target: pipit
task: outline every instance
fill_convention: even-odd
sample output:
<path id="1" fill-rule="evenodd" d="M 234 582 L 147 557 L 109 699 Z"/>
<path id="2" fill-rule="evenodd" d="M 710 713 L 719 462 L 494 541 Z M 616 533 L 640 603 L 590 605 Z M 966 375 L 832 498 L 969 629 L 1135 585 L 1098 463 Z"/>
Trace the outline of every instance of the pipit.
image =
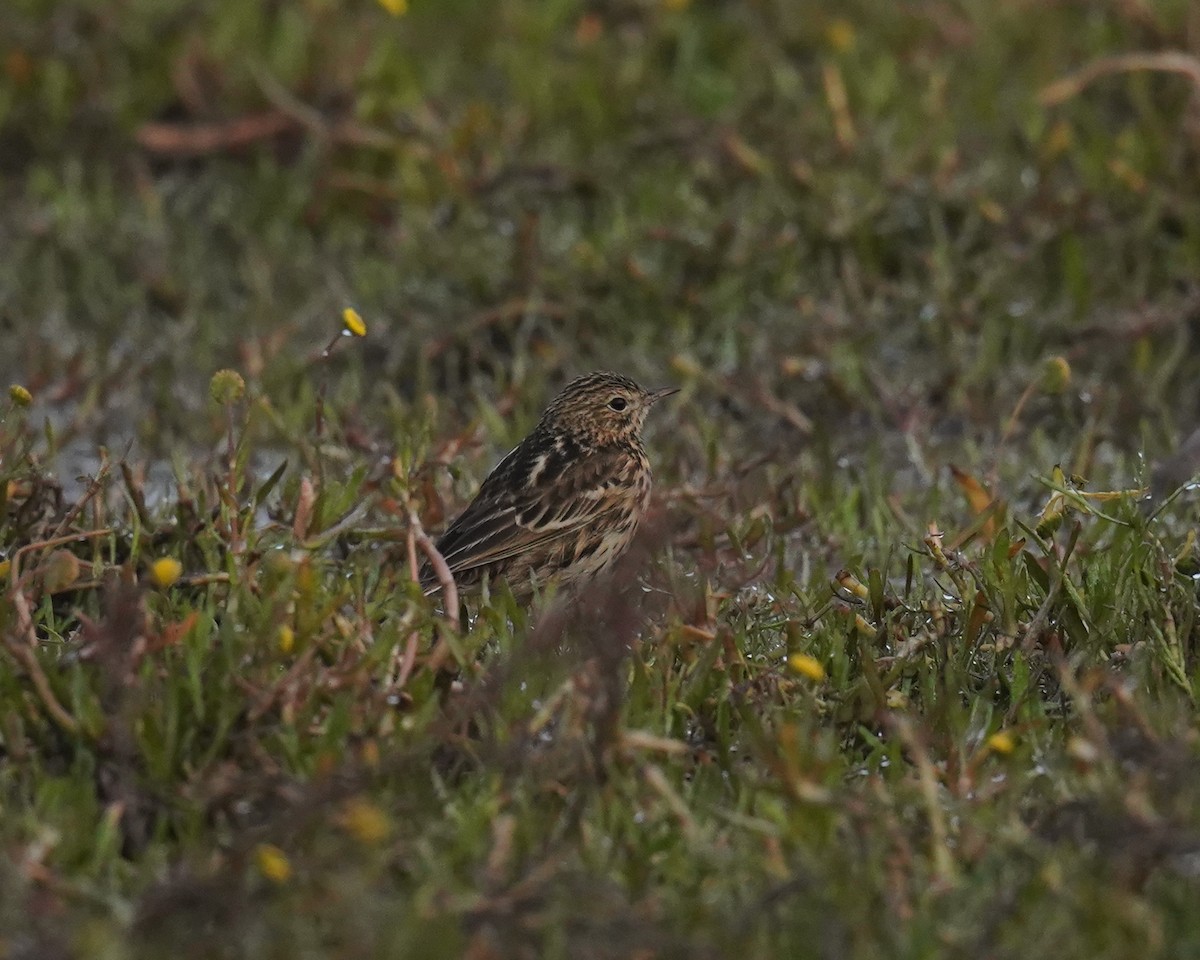
<path id="1" fill-rule="evenodd" d="M 567 588 L 593 577 L 609 567 L 629 546 L 650 498 L 651 468 L 640 436 L 646 415 L 657 401 L 678 391 L 671 388 L 648 392 L 627 377 L 599 371 L 571 381 L 545 410 L 533 431 L 493 469 L 472 501 L 435 543 L 458 587 L 470 587 L 484 580 L 504 579 L 517 596 L 528 596 L 533 585 L 555 580 Z M 428 564 L 420 576 L 427 595 L 441 588 Z"/>

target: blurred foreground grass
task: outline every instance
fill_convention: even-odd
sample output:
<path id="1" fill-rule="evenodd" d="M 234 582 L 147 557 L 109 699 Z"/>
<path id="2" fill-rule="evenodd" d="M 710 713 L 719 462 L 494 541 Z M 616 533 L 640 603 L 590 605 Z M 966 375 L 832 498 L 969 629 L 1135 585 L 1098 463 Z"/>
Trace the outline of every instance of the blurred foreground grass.
<path id="1" fill-rule="evenodd" d="M 0 376 L 23 387 L 0 401 L 0 957 L 251 956 L 696 957 L 1179 957 L 1200 954 L 1200 767 L 1195 533 L 1200 313 L 1200 19 L 1190 3 L 447 2 L 413 2 L 400 17 L 372 4 L 15 2 L 0 11 Z M 521 610 L 494 596 L 457 631 L 410 584 L 412 518 L 435 530 L 569 375 L 601 366 L 684 388 L 650 430 L 658 503 L 635 564 L 572 609 Z M 366 318 L 365 339 L 337 337 L 347 304 Z"/>

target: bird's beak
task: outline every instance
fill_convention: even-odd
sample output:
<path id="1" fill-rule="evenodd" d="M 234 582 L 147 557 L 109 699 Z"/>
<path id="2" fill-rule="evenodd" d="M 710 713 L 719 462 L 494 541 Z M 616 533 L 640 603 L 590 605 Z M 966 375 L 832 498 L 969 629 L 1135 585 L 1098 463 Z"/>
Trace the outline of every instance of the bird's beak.
<path id="1" fill-rule="evenodd" d="M 651 405 L 664 398 L 679 392 L 680 388 L 667 387 L 657 390 L 649 394 L 649 404 Z"/>

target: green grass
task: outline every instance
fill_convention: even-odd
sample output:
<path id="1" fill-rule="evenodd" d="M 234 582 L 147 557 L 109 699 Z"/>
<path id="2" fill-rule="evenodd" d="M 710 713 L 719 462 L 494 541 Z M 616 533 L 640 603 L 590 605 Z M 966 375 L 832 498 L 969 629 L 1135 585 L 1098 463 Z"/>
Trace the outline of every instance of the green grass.
<path id="1" fill-rule="evenodd" d="M 1196 904 L 1200 798 L 1195 458 L 1184 443 L 1197 424 L 1200 156 L 1187 77 L 1160 71 L 1111 72 L 1051 103 L 1050 85 L 1114 54 L 1199 53 L 1191 4 L 670 2 L 414 2 L 400 18 L 373 4 L 18 2 L 0 8 L 0 373 L 33 395 L 0 399 L 0 957 L 312 956 L 1169 958 L 1200 953 Z M 631 568 L 568 610 L 491 596 L 456 630 L 410 581 L 409 509 L 432 531 L 459 507 L 567 377 L 599 366 L 682 389 L 649 423 L 657 504 Z M 238 371 L 245 390 L 214 401 L 209 381 L 222 367 Z M 336 338 L 346 305 L 367 319 L 366 339 Z M 248 144 L 231 141 L 231 121 L 268 117 Z"/>

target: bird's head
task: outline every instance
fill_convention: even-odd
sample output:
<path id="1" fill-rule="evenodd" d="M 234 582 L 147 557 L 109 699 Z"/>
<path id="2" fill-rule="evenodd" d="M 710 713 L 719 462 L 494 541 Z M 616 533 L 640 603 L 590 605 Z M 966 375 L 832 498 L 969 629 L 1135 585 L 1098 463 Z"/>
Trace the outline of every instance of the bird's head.
<path id="1" fill-rule="evenodd" d="M 538 426 L 556 432 L 565 432 L 592 443 L 603 444 L 638 441 L 647 414 L 656 401 L 677 392 L 677 388 L 667 388 L 649 392 L 629 378 L 611 372 L 596 372 L 572 380 L 551 403 L 543 415 Z"/>

